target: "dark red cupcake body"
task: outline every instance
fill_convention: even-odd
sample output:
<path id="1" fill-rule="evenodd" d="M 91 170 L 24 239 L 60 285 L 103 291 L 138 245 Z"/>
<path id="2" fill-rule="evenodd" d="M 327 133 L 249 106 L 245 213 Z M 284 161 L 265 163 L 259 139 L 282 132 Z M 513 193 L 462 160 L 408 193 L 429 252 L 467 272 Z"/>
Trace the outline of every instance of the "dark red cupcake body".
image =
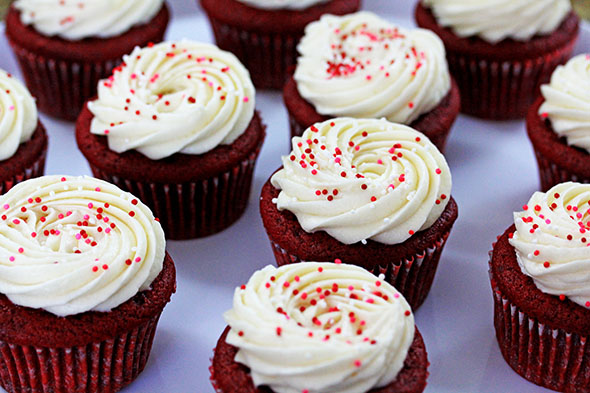
<path id="1" fill-rule="evenodd" d="M 226 342 L 226 336 L 231 328 L 227 327 L 219 339 L 216 346 L 210 369 L 212 383 L 217 393 L 274 393 L 271 389 L 265 386 L 255 387 L 247 367 L 234 361 L 238 349 Z M 413 342 L 410 347 L 402 369 L 395 380 L 385 387 L 371 390 L 367 393 L 420 393 L 425 389 L 426 385 L 428 361 L 426 349 L 420 332 L 416 328 Z"/>
<path id="2" fill-rule="evenodd" d="M 431 11 L 418 2 L 415 12 L 415 16 L 418 26 L 434 31 L 444 41 L 450 71 L 458 84 L 461 95 L 461 109 L 464 113 L 482 118 L 498 120 L 524 118 L 529 107 L 538 95 L 540 85 L 548 81 L 553 71 L 557 66 L 566 62 L 571 56 L 579 32 L 579 19 L 572 11 L 557 29 L 549 36 L 536 36 L 527 42 L 520 42 L 509 39 L 504 40 L 496 44 L 491 44 L 477 37 L 460 38 L 449 29 L 439 25 Z"/>
<path id="3" fill-rule="evenodd" d="M 147 291 L 140 292 L 126 302 L 109 312 L 87 312 L 66 317 L 58 317 L 43 310 L 28 308 L 14 305 L 6 296 L 0 294 L 0 385 L 10 393 L 77 393 L 116 392 L 131 382 L 141 373 L 148 359 L 159 317 L 176 288 L 175 269 L 171 258 L 167 253 L 163 269 Z"/>
<path id="4" fill-rule="evenodd" d="M 460 110 L 460 99 L 459 90 L 455 81 L 451 77 L 451 88 L 449 92 L 434 109 L 429 112 L 422 115 L 408 126 L 425 134 L 438 149 L 443 152 L 452 126 Z M 300 94 L 297 88 L 296 82 L 292 76 L 291 76 L 285 85 L 283 91 L 283 99 L 288 112 L 291 133 L 291 137 L 297 136 L 301 136 L 306 129 L 315 123 L 328 120 L 334 116 L 325 116 L 318 113 L 312 104 L 306 101 Z"/>
<path id="5" fill-rule="evenodd" d="M 40 110 L 52 116 L 72 121 L 76 119 L 86 101 L 95 95 L 98 81 L 111 75 L 113 68 L 122 61 L 122 56 L 132 51 L 135 46 L 144 46 L 151 42 L 162 42 L 169 19 L 169 12 L 165 3 L 159 13 L 148 23 L 134 27 L 119 36 L 104 39 L 90 38 L 74 41 L 42 35 L 33 28 L 22 23 L 19 11 L 12 6 L 7 14 L 5 33 L 17 59 L 27 86 L 32 95 L 37 98 L 37 105 Z"/>
<path id="6" fill-rule="evenodd" d="M 237 220 L 242 214 L 247 206 L 255 163 L 265 137 L 265 128 L 257 112 L 244 133 L 230 145 L 221 145 L 206 153 L 199 155 L 191 155 L 178 153 L 164 159 L 154 161 L 136 151 L 129 151 L 119 154 L 109 149 L 106 136 L 90 134 L 90 125 L 93 115 L 85 105 L 76 125 L 76 137 L 78 146 L 88 161 L 94 175 L 138 196 L 155 213 L 169 239 L 187 239 L 206 236 L 221 231 Z"/>
<path id="7" fill-rule="evenodd" d="M 262 189 L 260 204 L 261 216 L 278 265 L 308 261 L 331 262 L 338 258 L 343 262 L 360 266 L 376 275 L 384 274 L 386 280 L 402 293 L 414 311 L 423 303 L 431 287 L 441 254 L 452 227 L 458 216 L 458 209 L 455 201 L 451 198 L 441 216 L 431 227 L 415 234 L 403 243 L 394 245 L 387 245 L 368 240 L 366 245 L 359 243 L 348 245 L 342 243 L 323 232 L 308 233 L 300 226 L 295 215 L 288 211 L 279 211 L 271 200 L 277 197 L 280 191 L 272 186 L 269 180 Z"/>
<path id="8" fill-rule="evenodd" d="M 544 118 L 538 114 L 539 109 L 544 101 L 543 97 L 539 97 L 530 108 L 526 120 L 527 132 L 535 153 L 538 165 L 541 187 L 542 191 L 546 191 L 557 184 L 568 181 L 574 181 L 584 183 L 590 183 L 590 155 L 584 150 L 568 145 L 564 138 L 560 138 L 554 131 L 548 118 Z"/>
<path id="9" fill-rule="evenodd" d="M 297 55 L 296 46 L 303 35 L 305 26 L 325 14 L 343 15 L 359 10 L 361 0 L 332 0 L 326 3 L 321 3 L 303 10 L 266 10 L 254 8 L 236 0 L 200 0 L 201 5 L 208 14 L 217 45 L 222 49 L 234 53 L 250 72 L 251 78 L 256 88 L 281 89 L 287 78 L 287 70 L 296 63 Z"/>
<path id="10" fill-rule="evenodd" d="M 523 274 L 518 264 L 515 250 L 509 242 L 509 235 L 516 230 L 512 225 L 498 240 L 493 249 L 490 262 L 490 275 L 494 301 L 494 323 L 499 347 L 507 363 L 519 374 L 531 382 L 554 390 L 568 392 L 590 392 L 590 354 L 587 344 L 590 333 L 590 310 L 580 306 L 567 299 L 561 301 L 559 297 L 544 293 L 538 289 L 531 278 Z"/>

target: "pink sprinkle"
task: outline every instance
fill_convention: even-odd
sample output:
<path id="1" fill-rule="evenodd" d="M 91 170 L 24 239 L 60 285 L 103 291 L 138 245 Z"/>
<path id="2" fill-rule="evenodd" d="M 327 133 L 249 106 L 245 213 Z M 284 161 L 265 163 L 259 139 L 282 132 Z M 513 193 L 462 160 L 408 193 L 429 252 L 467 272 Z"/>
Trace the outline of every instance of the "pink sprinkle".
<path id="1" fill-rule="evenodd" d="M 110 233 L 111 229 L 110 228 L 106 228 L 105 231 L 105 233 Z"/>
<path id="2" fill-rule="evenodd" d="M 20 224 L 20 220 L 16 219 L 15 220 L 14 218 L 13 223 L 16 225 Z"/>
<path id="3" fill-rule="evenodd" d="M 394 295 L 394 299 L 395 297 L 396 299 L 400 297 L 401 296 L 397 293 L 395 293 Z"/>
<path id="4" fill-rule="evenodd" d="M 12 104 L 9 108 L 10 111 L 13 111 L 15 108 Z"/>
<path id="5" fill-rule="evenodd" d="M 88 208 L 92 209 L 93 207 L 93 203 L 89 202 L 91 203 L 88 203 Z"/>
<path id="6" fill-rule="evenodd" d="M 355 367 L 359 368 L 357 367 L 361 367 L 361 361 L 359 360 L 355 360 L 355 361 L 354 363 Z"/>
<path id="7" fill-rule="evenodd" d="M 14 256 L 10 256 L 9 259 L 12 263 L 15 259 L 15 257 Z"/>
<path id="8" fill-rule="evenodd" d="M 85 242 L 86 244 L 90 244 L 91 240 L 90 239 L 86 239 Z"/>
<path id="9" fill-rule="evenodd" d="M 244 97 L 243 101 L 245 102 L 249 102 L 249 98 L 248 97 Z"/>
<path id="10" fill-rule="evenodd" d="M 355 288 L 351 285 L 347 288 L 351 291 L 355 290 L 353 289 Z"/>
<path id="11" fill-rule="evenodd" d="M 380 159 L 378 159 L 377 162 L 379 164 L 383 164 L 383 161 Z"/>
<path id="12" fill-rule="evenodd" d="M 58 219 L 63 219 L 64 217 L 64 215 L 60 213 L 58 216 Z"/>
<path id="13" fill-rule="evenodd" d="M 95 190 L 96 192 L 100 192 L 101 191 L 100 187 L 96 187 Z"/>
<path id="14" fill-rule="evenodd" d="M 2 207 L 6 210 L 9 209 L 10 206 L 7 204 L 6 204 Z"/>
<path id="15" fill-rule="evenodd" d="M 75 237 L 78 241 L 79 240 L 81 239 L 81 235 L 80 234 L 76 234 Z"/>
<path id="16" fill-rule="evenodd" d="M 88 216 L 87 214 L 83 216 L 84 220 L 88 220 L 89 218 L 89 214 Z"/>
<path id="17" fill-rule="evenodd" d="M 23 253 L 24 251 L 24 250 L 22 247 L 18 249 L 19 254 L 20 253 Z"/>
<path id="18" fill-rule="evenodd" d="M 341 259 L 336 258 L 334 262 L 336 263 L 334 264 L 341 264 L 342 263 Z"/>
<path id="19" fill-rule="evenodd" d="M 136 257 L 135 260 L 135 262 L 140 262 L 141 260 L 141 258 L 140 257 Z"/>

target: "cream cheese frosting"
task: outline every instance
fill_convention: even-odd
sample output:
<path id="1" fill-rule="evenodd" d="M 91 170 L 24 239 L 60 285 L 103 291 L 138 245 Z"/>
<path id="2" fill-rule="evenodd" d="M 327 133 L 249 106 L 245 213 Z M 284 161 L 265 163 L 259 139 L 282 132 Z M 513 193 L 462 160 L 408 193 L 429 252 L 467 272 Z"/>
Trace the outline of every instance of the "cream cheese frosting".
<path id="1" fill-rule="evenodd" d="M 522 272 L 531 277 L 538 289 L 545 293 L 558 296 L 565 296 L 574 302 L 584 307 L 590 307 L 590 218 L 590 185 L 571 182 L 557 184 L 545 193 L 535 192 L 522 212 L 514 213 L 515 231 L 510 240 L 516 251 L 516 256 Z"/>
<path id="2" fill-rule="evenodd" d="M 477 36 L 493 44 L 508 38 L 520 41 L 527 41 L 535 35 L 547 35 L 556 30 L 571 10 L 570 0 L 427 0 L 422 0 L 422 4 L 431 9 L 440 25 L 451 28 L 454 33 L 460 37 L 466 37 Z"/>
<path id="3" fill-rule="evenodd" d="M 450 79 L 443 42 L 433 33 L 423 29 L 407 30 L 397 26 L 369 12 L 360 12 L 343 16 L 325 15 L 319 20 L 306 26 L 305 34 L 298 46 L 299 56 L 294 77 L 299 93 L 305 100 L 313 105 L 318 113 L 329 116 L 347 116 L 361 118 L 379 118 L 384 117 L 393 122 L 408 124 L 437 106 L 450 90 Z"/>
<path id="4" fill-rule="evenodd" d="M 330 1 L 331 0 L 236 0 L 253 7 L 263 9 L 275 10 L 280 9 L 303 10 L 312 6 Z"/>
<path id="5" fill-rule="evenodd" d="M 100 82 L 98 88 L 98 98 L 87 105 L 94 117 L 91 123 L 90 133 L 107 136 L 109 148 L 118 153 L 130 150 L 136 150 L 154 161 L 177 153 L 196 154 L 206 153 L 221 144 L 231 144 L 246 130 L 254 114 L 255 100 L 255 91 L 248 72 L 234 55 L 209 44 L 185 40 L 174 42 L 166 42 L 143 48 L 137 48 L 129 55 L 124 56 L 123 65 L 115 69 L 111 78 Z"/>
<path id="6" fill-rule="evenodd" d="M 548 117 L 555 133 L 561 137 L 565 137 L 568 144 L 590 151 L 590 54 L 581 54 L 569 60 L 565 65 L 561 65 L 556 68 L 552 75 L 550 83 L 541 86 L 542 94 L 545 100 L 539 109 L 539 113 L 543 118 Z"/>
<path id="7" fill-rule="evenodd" d="M 10 74 L 0 69 L 0 161 L 5 160 L 13 156 L 16 152 L 20 144 L 30 140 L 37 127 L 38 121 L 38 117 L 37 108 L 34 99 L 24 85 Z"/>
<path id="8" fill-rule="evenodd" d="M 231 328 L 226 341 L 239 349 L 234 360 L 248 366 L 255 385 L 267 385 L 276 393 L 363 393 L 372 389 L 385 386 L 394 381 L 403 365 L 414 336 L 415 328 L 413 316 L 405 299 L 390 284 L 357 266 L 341 264 L 308 262 L 287 265 L 277 268 L 270 265 L 252 275 L 247 284 L 235 290 L 232 309 L 223 315 Z"/>
<path id="9" fill-rule="evenodd" d="M 21 20 L 24 24 L 33 26 L 35 30 L 47 36 L 57 36 L 69 40 L 78 40 L 91 37 L 107 38 L 119 35 L 129 30 L 134 26 L 149 22 L 162 7 L 164 0 L 29 0 L 16 0 L 14 5 L 21 13 Z"/>
<path id="10" fill-rule="evenodd" d="M 146 290 L 162 269 L 165 252 L 165 242 L 163 230 L 147 206 L 140 202 L 132 195 L 107 182 L 89 177 L 45 176 L 19 183 L 0 198 L 0 293 L 5 294 L 14 304 L 32 308 L 40 308 L 59 316 L 66 316 L 91 311 L 109 311 L 131 298 L 139 291 Z"/>
<path id="11" fill-rule="evenodd" d="M 282 158 L 283 168 L 274 174 L 271 179 L 272 186 L 281 190 L 275 201 L 278 209 L 291 211 L 297 218 L 303 229 L 308 232 L 324 231 L 342 243 L 349 244 L 370 239 L 385 244 L 397 244 L 403 242 L 416 232 L 428 228 L 438 219 L 448 203 L 452 183 L 450 170 L 443 156 L 427 137 L 409 127 L 376 119 L 337 118 L 313 125 L 304 132 L 302 136 L 293 138 L 291 154 Z"/>

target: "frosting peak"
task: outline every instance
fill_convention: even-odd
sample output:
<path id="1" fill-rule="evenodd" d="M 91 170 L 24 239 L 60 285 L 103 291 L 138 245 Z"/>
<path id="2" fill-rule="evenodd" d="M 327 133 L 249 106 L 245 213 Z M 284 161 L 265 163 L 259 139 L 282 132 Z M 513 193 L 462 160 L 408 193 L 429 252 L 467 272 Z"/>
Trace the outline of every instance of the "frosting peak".
<path id="1" fill-rule="evenodd" d="M 401 243 L 420 230 L 428 228 L 438 219 L 448 203 L 451 189 L 451 174 L 445 159 L 427 137 L 409 127 L 382 120 L 369 119 L 338 118 L 316 124 L 305 131 L 302 136 L 292 139 L 293 150 L 289 156 L 282 157 L 283 168 L 273 175 L 270 183 L 281 191 L 276 201 L 278 210 L 288 210 L 295 214 L 302 228 L 308 232 L 324 231 L 346 245 L 370 239 L 387 244 Z"/>
<path id="2" fill-rule="evenodd" d="M 569 145 L 585 149 L 590 153 L 590 54 L 581 54 L 569 60 L 567 64 L 558 66 L 553 73 L 550 83 L 541 86 L 542 94 L 545 100 L 539 109 L 539 114 L 550 119 L 553 130 L 561 137 L 565 137 Z"/>
<path id="3" fill-rule="evenodd" d="M 18 149 L 20 144 L 30 140 L 37 127 L 38 121 L 37 107 L 33 98 L 25 86 L 19 81 L 9 74 L 0 69 L 0 161 L 5 160 L 13 156 Z"/>
<path id="4" fill-rule="evenodd" d="M 588 247 L 590 243 L 590 185 L 571 182 L 557 184 L 545 193 L 539 192 L 534 193 L 523 211 L 514 214 L 516 229 L 510 242 L 515 247 L 517 259 L 523 273 L 531 277 L 539 289 L 546 293 L 558 296 L 565 295 L 574 302 L 584 307 L 590 308 L 590 255 Z"/>
<path id="5" fill-rule="evenodd" d="M 304 36 L 298 46 L 299 56 L 294 77 L 299 92 L 304 99 L 314 105 L 318 113 L 329 116 L 347 116 L 359 118 L 385 118 L 394 122 L 409 124 L 421 115 L 435 108 L 447 94 L 451 85 L 443 43 L 434 33 L 423 29 L 405 30 L 369 12 L 359 12 L 343 16 L 325 15 L 318 21 L 310 23 L 306 28 Z"/>
<path id="6" fill-rule="evenodd" d="M 570 0 L 434 0 L 421 0 L 424 5 L 431 8 L 439 24 L 452 29 L 454 33 L 461 37 L 477 36 L 493 44 L 508 38 L 520 41 L 527 41 L 535 35 L 547 35 L 552 33 L 561 23 L 571 10 Z"/>
<path id="7" fill-rule="evenodd" d="M 123 64 L 115 69 L 111 77 L 100 82 L 98 88 L 98 99 L 89 103 L 88 108 L 94 115 L 91 125 L 90 133 L 107 136 L 110 149 L 118 153 L 135 149 L 154 161 L 177 153 L 192 154 L 201 154 L 211 150 L 221 144 L 231 144 L 245 131 L 253 116 L 255 103 L 255 91 L 248 72 L 233 54 L 221 50 L 213 45 L 184 40 L 176 42 L 166 42 L 143 48 L 137 48 L 129 55 L 124 56 Z"/>
<path id="8" fill-rule="evenodd" d="M 165 251 L 165 240 L 161 226 L 154 218 L 150 210 L 132 195 L 107 182 L 89 177 L 44 176 L 19 183 L 0 198 L 0 293 L 5 294 L 14 304 L 32 308 L 41 308 L 60 317 L 90 311 L 109 311 L 132 297 L 139 291 L 146 290 L 162 269 Z"/>
<path id="9" fill-rule="evenodd" d="M 267 385 L 276 393 L 299 393 L 306 391 L 317 393 L 364 393 L 375 387 L 382 387 L 392 382 L 402 368 L 414 335 L 414 320 L 407 302 L 390 284 L 357 266 L 331 263 L 305 262 L 278 267 L 268 266 L 253 275 L 246 285 L 235 290 L 232 309 L 223 315 L 231 329 L 225 341 L 239 348 L 235 360 L 249 367 L 255 386 Z"/>

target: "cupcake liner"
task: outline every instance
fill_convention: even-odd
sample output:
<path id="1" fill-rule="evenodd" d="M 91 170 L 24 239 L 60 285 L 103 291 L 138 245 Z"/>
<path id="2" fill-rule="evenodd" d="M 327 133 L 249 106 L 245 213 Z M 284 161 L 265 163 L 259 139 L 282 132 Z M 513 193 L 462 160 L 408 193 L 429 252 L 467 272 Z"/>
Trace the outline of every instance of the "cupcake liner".
<path id="1" fill-rule="evenodd" d="M 77 346 L 65 348 L 52 348 L 21 345 L 0 341 L 0 384 L 8 393 L 47 393 L 116 392 L 136 378 L 145 366 L 150 352 L 160 312 L 156 316 L 136 328 L 101 342 L 90 343 L 85 346 Z"/>
<path id="2" fill-rule="evenodd" d="M 90 166 L 94 176 L 110 182 L 140 198 L 153 212 L 160 222 L 168 239 L 180 240 L 207 236 L 223 230 L 234 222 L 243 214 L 248 202 L 256 159 L 260 150 L 259 146 L 247 158 L 229 170 L 207 179 L 201 179 L 191 182 L 176 184 L 171 184 L 137 181 L 110 174 L 91 164 Z"/>
<path id="3" fill-rule="evenodd" d="M 87 99 L 96 95 L 98 81 L 111 75 L 113 68 L 122 60 L 118 58 L 94 63 L 82 63 L 44 57 L 31 52 L 15 43 L 10 42 L 24 77 L 28 89 L 37 100 L 37 107 L 43 112 L 54 117 L 72 121 L 76 119 Z"/>
<path id="4" fill-rule="evenodd" d="M 415 255 L 410 258 L 401 260 L 395 260 L 386 265 L 377 265 L 373 267 L 362 266 L 377 276 L 383 274 L 385 280 L 401 292 L 414 311 L 419 308 L 424 301 L 430 290 L 436 271 L 441 254 L 450 232 L 446 232 L 442 237 L 429 247 L 418 251 Z M 297 256 L 284 249 L 278 244 L 270 239 L 271 246 L 277 262 L 278 266 L 294 263 L 304 262 Z M 342 263 L 348 263 L 344 259 Z"/>
<path id="5" fill-rule="evenodd" d="M 571 56 L 575 41 L 573 39 L 569 44 L 559 49 L 535 58 L 507 61 L 497 61 L 491 58 L 484 58 L 462 53 L 447 51 L 447 58 L 450 71 L 459 86 L 461 94 L 461 112 L 481 118 L 498 120 L 523 118 L 534 99 L 538 96 L 541 84 L 549 80 L 553 71 L 558 65 L 566 62 Z"/>
<path id="6" fill-rule="evenodd" d="M 296 35 L 252 32 L 224 23 L 210 15 L 210 21 L 217 45 L 222 49 L 234 53 L 249 71 L 255 87 L 262 89 L 281 89 L 288 76 L 287 69 L 296 63 L 297 55 L 296 47 L 303 33 Z"/>
<path id="7" fill-rule="evenodd" d="M 37 158 L 29 167 L 25 168 L 23 172 L 14 175 L 8 178 L 0 179 L 0 194 L 3 194 L 13 187 L 16 184 L 29 179 L 42 176 L 44 174 L 46 158 L 47 148 L 45 148 L 41 154 Z"/>
<path id="8" fill-rule="evenodd" d="M 537 150 L 535 150 L 535 154 L 538 164 L 541 187 L 541 189 L 545 191 L 557 184 L 569 181 L 584 183 L 590 183 L 590 178 L 583 177 L 571 172 L 566 169 L 559 166 L 552 161 Z"/>
<path id="9" fill-rule="evenodd" d="M 570 333 L 562 329 L 554 329 L 542 323 L 525 313 L 509 300 L 495 284 L 492 276 L 491 278 L 494 301 L 494 322 L 497 340 L 503 356 L 512 369 L 520 375 L 533 383 L 558 391 L 575 392 L 586 391 L 590 383 L 590 347 L 587 343 L 588 337 Z M 579 387 L 587 387 L 580 391 Z"/>

